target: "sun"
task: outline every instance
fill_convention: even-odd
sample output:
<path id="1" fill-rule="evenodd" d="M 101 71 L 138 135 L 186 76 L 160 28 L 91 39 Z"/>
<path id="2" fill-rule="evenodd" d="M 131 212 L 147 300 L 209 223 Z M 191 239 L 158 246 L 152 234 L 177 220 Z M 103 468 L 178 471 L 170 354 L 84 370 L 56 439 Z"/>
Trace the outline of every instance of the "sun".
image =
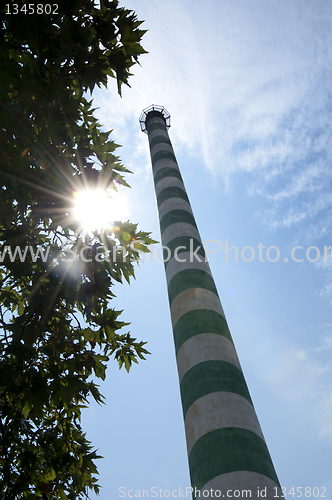
<path id="1" fill-rule="evenodd" d="M 86 232 L 87 231 L 102 230 L 111 226 L 114 221 L 127 219 L 129 215 L 128 199 L 125 196 L 114 190 L 90 189 L 86 189 L 75 193 L 74 215 L 75 219 L 79 222 L 82 230 Z"/>

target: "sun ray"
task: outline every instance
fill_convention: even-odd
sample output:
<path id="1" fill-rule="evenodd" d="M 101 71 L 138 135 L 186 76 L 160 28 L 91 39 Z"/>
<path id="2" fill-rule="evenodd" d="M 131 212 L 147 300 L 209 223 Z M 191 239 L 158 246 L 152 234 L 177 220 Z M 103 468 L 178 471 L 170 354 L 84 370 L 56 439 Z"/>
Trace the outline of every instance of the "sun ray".
<path id="1" fill-rule="evenodd" d="M 94 189 L 85 189 L 74 193 L 75 201 L 73 211 L 73 215 L 79 224 L 81 229 L 86 232 L 97 230 L 102 230 L 111 226 L 114 221 L 127 219 L 129 215 L 128 198 L 114 190 Z"/>

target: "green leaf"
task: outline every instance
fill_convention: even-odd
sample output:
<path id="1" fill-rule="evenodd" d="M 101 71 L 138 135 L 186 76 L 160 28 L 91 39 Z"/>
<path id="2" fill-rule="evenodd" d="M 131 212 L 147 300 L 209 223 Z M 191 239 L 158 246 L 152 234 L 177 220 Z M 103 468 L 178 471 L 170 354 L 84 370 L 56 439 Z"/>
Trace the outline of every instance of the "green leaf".
<path id="1" fill-rule="evenodd" d="M 22 409 L 22 413 L 25 419 L 27 419 L 28 415 L 30 411 L 30 406 L 28 402 L 27 401 Z"/>
<path id="2" fill-rule="evenodd" d="M 56 472 L 51 468 L 47 473 L 43 475 L 43 480 L 44 482 L 48 482 L 53 481 L 56 477 Z"/>
<path id="3" fill-rule="evenodd" d="M 19 315 L 22 315 L 24 311 L 24 303 L 23 301 L 19 301 L 18 304 L 18 308 L 17 310 Z"/>

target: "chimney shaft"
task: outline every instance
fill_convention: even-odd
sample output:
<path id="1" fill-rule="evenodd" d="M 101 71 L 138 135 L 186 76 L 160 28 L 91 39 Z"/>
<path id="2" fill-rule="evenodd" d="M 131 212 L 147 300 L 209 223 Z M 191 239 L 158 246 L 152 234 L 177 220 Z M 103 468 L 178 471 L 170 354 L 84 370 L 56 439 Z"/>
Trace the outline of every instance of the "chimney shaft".
<path id="1" fill-rule="evenodd" d="M 164 256 L 169 300 L 180 386 L 190 472 L 194 498 L 199 489 L 204 499 L 208 490 L 211 497 L 225 497 L 238 495 L 234 491 L 249 491 L 247 498 L 265 498 L 271 500 L 282 496 L 280 486 L 244 377 L 207 259 L 168 133 L 170 125 L 170 115 L 163 107 L 153 105 L 143 111 L 140 119 L 141 129 L 148 134 Z"/>

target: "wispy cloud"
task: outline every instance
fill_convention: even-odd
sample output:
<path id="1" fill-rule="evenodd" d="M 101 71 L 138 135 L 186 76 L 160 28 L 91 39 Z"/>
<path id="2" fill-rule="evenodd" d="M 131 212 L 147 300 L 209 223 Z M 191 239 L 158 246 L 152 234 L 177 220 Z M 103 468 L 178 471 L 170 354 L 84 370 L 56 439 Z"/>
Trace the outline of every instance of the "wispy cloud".
<path id="1" fill-rule="evenodd" d="M 290 405 L 294 412 L 299 414 L 293 418 L 301 419 L 305 418 L 315 430 L 316 436 L 332 443 L 332 427 L 331 414 L 332 404 L 331 375 L 332 363 L 331 359 L 332 343 L 331 325 L 325 325 L 325 333 L 318 342 L 318 346 L 314 348 L 306 348 L 287 338 L 281 350 L 279 345 L 278 362 L 274 363 L 274 369 L 268 369 L 259 373 L 264 373 L 264 381 L 283 404 Z M 265 350 L 265 355 L 270 354 L 271 358 L 275 358 L 275 351 L 270 353 Z"/>
<path id="2" fill-rule="evenodd" d="M 150 54 L 141 58 L 142 68 L 136 67 L 131 90 L 124 89 L 124 99 L 117 99 L 115 85 L 107 94 L 96 94 L 103 122 L 110 120 L 123 143 L 129 140 L 128 122 L 135 123 L 136 151 L 142 151 L 142 140 L 139 136 L 137 117 L 142 109 L 152 103 L 162 104 L 171 112 L 174 127 L 171 131 L 173 142 L 178 151 L 185 146 L 191 154 L 201 155 L 207 168 L 229 180 L 233 173 L 244 171 L 252 173 L 252 183 L 249 190 L 252 195 L 260 195 L 268 201 L 269 209 L 265 214 L 266 223 L 273 227 L 294 225 L 304 220 L 312 220 L 316 215 L 331 206 L 330 190 L 332 153 L 330 144 L 331 130 L 330 115 L 332 104 L 330 91 L 332 50 L 332 5 L 323 0 L 263 1 L 244 2 L 240 0 L 218 2 L 210 0 L 203 5 L 171 0 L 165 2 L 133 0 L 127 4 L 136 11 L 139 18 L 145 18 L 149 31 L 144 39 L 144 45 Z M 134 131 L 130 126 L 130 141 Z"/>

